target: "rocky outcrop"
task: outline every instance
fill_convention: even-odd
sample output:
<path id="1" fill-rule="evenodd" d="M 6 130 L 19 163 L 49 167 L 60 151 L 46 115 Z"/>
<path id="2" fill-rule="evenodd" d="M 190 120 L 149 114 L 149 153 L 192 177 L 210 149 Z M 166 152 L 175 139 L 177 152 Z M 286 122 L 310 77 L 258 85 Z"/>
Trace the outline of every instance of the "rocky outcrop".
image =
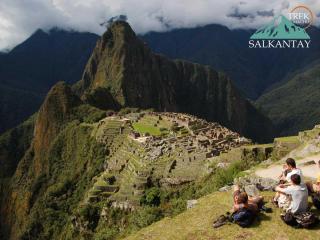
<path id="1" fill-rule="evenodd" d="M 85 69 L 82 80 L 74 87 L 82 98 L 98 88 L 106 88 L 120 106 L 144 108 L 153 108 L 160 111 L 169 111 L 190 113 L 211 121 L 216 121 L 246 136 L 258 141 L 268 140 L 273 134 L 273 128 L 271 122 L 253 107 L 250 102 L 241 96 L 228 77 L 215 71 L 209 67 L 180 60 L 170 60 L 164 56 L 155 54 L 138 38 L 126 22 L 117 21 L 110 26 L 108 30 L 97 43 L 96 47 Z"/>
<path id="2" fill-rule="evenodd" d="M 34 172 L 37 177 L 47 164 L 45 164 L 46 154 L 48 151 L 53 139 L 55 138 L 63 126 L 68 120 L 70 114 L 73 108 L 81 104 L 81 100 L 74 94 L 72 93 L 71 89 L 67 84 L 63 82 L 59 82 L 51 89 L 39 111 L 35 126 L 34 137 L 33 143 L 35 156 L 34 159 Z"/>

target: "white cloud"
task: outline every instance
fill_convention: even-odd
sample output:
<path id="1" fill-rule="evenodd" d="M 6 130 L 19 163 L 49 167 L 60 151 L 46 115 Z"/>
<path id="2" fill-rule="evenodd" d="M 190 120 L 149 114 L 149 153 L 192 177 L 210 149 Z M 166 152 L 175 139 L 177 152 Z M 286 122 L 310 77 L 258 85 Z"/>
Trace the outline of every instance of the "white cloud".
<path id="1" fill-rule="evenodd" d="M 144 33 L 148 31 L 165 31 L 172 28 L 191 27 L 213 23 L 223 24 L 231 28 L 256 28 L 270 21 L 272 17 L 267 14 L 269 12 L 276 14 L 284 12 L 302 2 L 300 1 L 290 0 L 268 0 L 266 5 L 266 0 L 185 0 L 0 0 L 0 49 L 10 48 L 21 42 L 39 28 L 46 29 L 57 27 L 68 29 L 73 29 L 79 31 L 87 31 L 101 34 L 105 29 L 98 24 L 116 15 L 123 14 L 128 15 L 128 21 L 136 32 L 140 33 Z M 320 14 L 320 0 L 304 0 L 304 4 L 310 7 L 316 14 Z"/>

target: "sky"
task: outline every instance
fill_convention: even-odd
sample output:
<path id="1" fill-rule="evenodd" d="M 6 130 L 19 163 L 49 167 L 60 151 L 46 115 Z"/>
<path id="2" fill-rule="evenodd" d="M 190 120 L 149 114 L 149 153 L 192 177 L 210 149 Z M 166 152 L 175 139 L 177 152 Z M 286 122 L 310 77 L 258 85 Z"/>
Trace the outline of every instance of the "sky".
<path id="1" fill-rule="evenodd" d="M 274 16 L 287 12 L 294 7 L 301 4 L 307 5 L 316 15 L 315 24 L 319 26 L 320 10 L 320 0 L 301 0 L 299 1 L 291 0 L 178 0 L 0 0 L 0 50 L 3 51 L 10 49 L 27 38 L 38 29 L 48 30 L 53 27 L 56 27 L 68 30 L 91 32 L 99 34 L 105 32 L 105 28 L 99 24 L 114 16 L 122 14 L 127 16 L 129 22 L 132 27 L 137 33 L 141 34 L 151 31 L 168 31 L 175 28 L 180 28 L 200 26 L 213 23 L 221 24 L 233 29 L 236 28 L 258 28 L 271 21 Z"/>

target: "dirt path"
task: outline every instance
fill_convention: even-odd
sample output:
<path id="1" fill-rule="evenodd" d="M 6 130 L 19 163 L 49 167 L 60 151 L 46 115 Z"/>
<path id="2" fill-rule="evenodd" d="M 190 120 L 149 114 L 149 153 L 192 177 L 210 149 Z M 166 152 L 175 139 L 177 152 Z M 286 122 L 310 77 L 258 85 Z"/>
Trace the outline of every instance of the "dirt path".
<path id="1" fill-rule="evenodd" d="M 320 170 L 317 165 L 312 164 L 314 165 L 304 166 L 303 164 L 310 161 L 314 160 L 317 163 L 320 159 L 320 154 L 319 154 L 307 157 L 297 160 L 297 164 L 300 169 L 302 170 L 303 174 L 303 176 L 308 178 L 315 179 L 320 172 Z M 279 175 L 281 174 L 283 164 L 279 163 L 278 164 L 274 164 L 264 169 L 258 169 L 255 173 L 257 176 L 267 178 L 271 178 L 277 180 Z"/>

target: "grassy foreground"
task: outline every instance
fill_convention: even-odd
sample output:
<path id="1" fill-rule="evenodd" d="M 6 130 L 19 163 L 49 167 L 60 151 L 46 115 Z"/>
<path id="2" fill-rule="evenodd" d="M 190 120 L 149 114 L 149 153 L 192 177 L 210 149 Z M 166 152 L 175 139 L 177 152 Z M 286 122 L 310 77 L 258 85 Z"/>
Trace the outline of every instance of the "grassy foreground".
<path id="1" fill-rule="evenodd" d="M 162 220 L 153 224 L 126 238 L 128 240 L 140 240 L 144 239 L 153 240 L 177 240 L 181 239 L 188 240 L 209 239 L 207 240 L 226 239 L 259 239 L 264 240 L 268 239 L 279 240 L 297 240 L 320 239 L 320 226 L 314 229 L 295 229 L 285 225 L 280 218 L 280 210 L 273 208 L 273 213 L 265 214 L 260 214 L 260 220 L 256 221 L 252 227 L 244 229 L 234 224 L 226 225 L 216 229 L 212 228 L 212 224 L 213 220 L 230 209 L 232 202 L 231 192 L 217 192 L 201 198 L 196 206 L 173 218 L 165 218 Z M 274 193 L 270 192 L 263 193 L 263 194 L 268 202 L 273 194 Z"/>

